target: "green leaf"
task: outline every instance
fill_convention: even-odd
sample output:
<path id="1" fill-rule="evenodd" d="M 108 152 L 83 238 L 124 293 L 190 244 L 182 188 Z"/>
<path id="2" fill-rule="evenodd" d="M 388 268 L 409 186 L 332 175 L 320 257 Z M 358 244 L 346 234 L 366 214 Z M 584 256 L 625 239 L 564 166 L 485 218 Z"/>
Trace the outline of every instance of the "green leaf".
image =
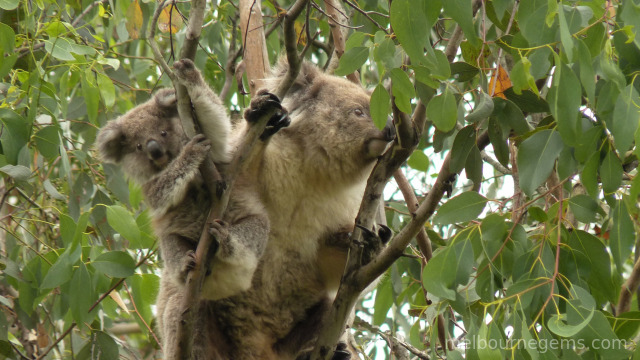
<path id="1" fill-rule="evenodd" d="M 503 135 L 502 130 L 495 117 L 490 117 L 489 121 L 488 130 L 487 128 L 490 141 L 497 159 L 503 166 L 508 167 L 509 165 L 509 158 L 510 154 L 508 146 L 506 140 Z"/>
<path id="2" fill-rule="evenodd" d="M 44 157 L 50 160 L 57 158 L 59 155 L 59 145 L 60 147 L 59 138 L 60 140 L 59 131 L 59 127 L 54 125 L 50 125 L 52 126 L 47 126 L 41 129 L 35 134 L 34 138 L 36 147 Z"/>
<path id="3" fill-rule="evenodd" d="M 570 68 L 564 64 L 560 64 L 557 58 L 555 73 L 553 77 L 553 83 L 549 91 L 547 98 L 551 112 L 557 123 L 559 133 L 566 144 L 574 146 L 578 144 L 581 137 L 579 111 L 581 103 L 582 88 L 579 80 Z"/>
<path id="4" fill-rule="evenodd" d="M 4 9 L 5 10 L 12 10 L 16 8 L 19 4 L 19 0 L 0 0 L 0 8 Z"/>
<path id="5" fill-rule="evenodd" d="M 530 70 L 532 63 L 526 57 L 522 57 L 513 67 L 511 74 L 511 80 L 513 84 L 513 90 L 516 94 L 521 95 L 523 90 L 531 89 L 534 93 L 538 94 L 538 90 L 536 85 L 534 77 L 531 75 Z"/>
<path id="6" fill-rule="evenodd" d="M 112 277 L 125 278 L 133 274 L 135 269 L 135 261 L 130 255 L 122 251 L 110 251 L 100 255 L 94 260 L 91 263 L 97 270 L 107 275 Z"/>
<path id="7" fill-rule="evenodd" d="M 630 84 L 619 95 L 615 105 L 612 121 L 607 123 L 607 127 L 613 136 L 615 145 L 618 151 L 622 156 L 629 149 L 633 141 L 634 135 L 638 127 L 640 116 L 640 97 L 634 86 Z"/>
<path id="8" fill-rule="evenodd" d="M 43 41 L 45 45 L 45 50 L 58 60 L 65 61 L 75 61 L 75 57 L 71 54 L 71 44 L 66 38 L 54 37 Z"/>
<path id="9" fill-rule="evenodd" d="M 501 127 L 504 134 L 508 134 L 512 128 L 517 135 L 523 135 L 529 132 L 530 128 L 525 119 L 523 112 L 516 104 L 511 101 L 503 99 L 499 97 L 495 97 L 493 100 L 494 104 L 494 108 L 491 117 L 496 119 L 498 123 Z"/>
<path id="10" fill-rule="evenodd" d="M 361 68 L 369 57 L 369 48 L 365 47 L 356 47 L 346 51 L 340 59 L 339 67 L 335 70 L 334 74 L 338 76 L 344 76 L 353 73 L 357 70 Z"/>
<path id="11" fill-rule="evenodd" d="M 597 202 L 587 195 L 582 194 L 580 195 L 572 196 L 569 200 L 569 207 L 572 212 L 577 220 L 584 223 L 590 223 L 596 221 L 596 215 L 599 209 Z"/>
<path id="12" fill-rule="evenodd" d="M 429 22 L 423 11 L 423 7 L 416 6 L 416 0 L 396 0 L 391 3 L 389 12 L 391 25 L 398 40 L 411 59 L 412 63 L 419 64 L 424 61 L 424 49 L 427 43 L 429 32 L 424 30 L 431 28 L 433 24 Z"/>
<path id="13" fill-rule="evenodd" d="M 563 9 L 562 11 L 558 11 L 559 28 L 561 41 L 563 49 L 568 60 L 572 63 L 573 57 L 573 48 L 574 46 L 572 37 L 565 16 Z M 552 1 L 555 3 L 555 0 Z"/>
<path id="14" fill-rule="evenodd" d="M 429 159 L 425 153 L 421 150 L 415 150 L 412 154 L 407 161 L 407 164 L 412 168 L 416 170 L 426 172 L 429 167 Z"/>
<path id="15" fill-rule="evenodd" d="M 383 324 L 387 318 L 387 315 L 394 301 L 394 297 L 391 279 L 388 275 L 387 277 L 384 277 L 380 284 L 376 288 L 376 293 L 374 307 L 373 325 L 379 326 Z"/>
<path id="16" fill-rule="evenodd" d="M 77 358 L 81 359 L 102 360 L 110 360 L 119 359 L 119 348 L 117 344 L 110 335 L 101 331 L 94 331 L 89 342 L 78 352 Z"/>
<path id="17" fill-rule="evenodd" d="M 440 80 L 444 80 L 448 79 L 451 75 L 451 66 L 446 56 L 442 51 L 429 48 L 430 50 L 429 56 L 425 58 L 424 64 L 430 71 L 432 76 L 436 79 Z"/>
<path id="18" fill-rule="evenodd" d="M 477 219 L 484 209 L 488 200 L 484 196 L 472 191 L 467 191 L 450 199 L 440 207 L 433 219 L 434 224 L 439 224 L 441 225 L 465 222 Z"/>
<path id="19" fill-rule="evenodd" d="M 476 131 L 474 125 L 468 125 L 459 131 L 454 140 L 451 152 L 451 156 L 449 168 L 452 173 L 459 173 L 464 167 L 468 156 L 471 150 L 476 143 Z"/>
<path id="20" fill-rule="evenodd" d="M 595 103 L 596 98 L 595 97 L 596 86 L 595 77 L 595 72 L 592 63 L 593 61 L 591 55 L 587 46 L 583 40 L 576 39 L 578 55 L 579 73 L 580 81 L 585 91 L 587 97 L 591 103 Z"/>
<path id="21" fill-rule="evenodd" d="M 371 117 L 374 123 L 378 129 L 382 130 L 387 123 L 387 119 L 389 116 L 389 110 L 391 110 L 391 98 L 389 94 L 382 84 L 378 84 L 375 89 L 371 95 L 371 99 L 369 102 L 369 108 L 371 112 Z"/>
<path id="22" fill-rule="evenodd" d="M 477 99 L 476 100 L 474 109 L 465 118 L 466 121 L 473 123 L 483 120 L 487 118 L 492 114 L 494 107 L 494 103 L 492 97 L 487 94 L 483 91 L 480 91 Z"/>
<path id="23" fill-rule="evenodd" d="M 622 182 L 622 178 L 623 170 L 622 165 L 620 160 L 617 156 L 614 151 L 609 151 L 603 160 L 600 169 L 600 175 L 602 183 L 603 190 L 605 194 L 610 194 L 618 190 Z"/>
<path id="24" fill-rule="evenodd" d="M 20 181 L 24 181 L 28 180 L 31 176 L 31 170 L 25 166 L 19 165 L 6 165 L 0 168 L 0 172 L 4 173 L 8 175 L 16 180 Z"/>
<path id="25" fill-rule="evenodd" d="M 407 74 L 399 68 L 395 68 L 390 71 L 390 76 L 392 80 L 392 92 L 395 98 L 395 103 L 399 110 L 407 114 L 412 114 L 411 100 L 415 97 L 415 90 Z"/>
<path id="26" fill-rule="evenodd" d="M 623 200 L 617 200 L 615 205 L 612 210 L 612 224 L 609 236 L 612 256 L 619 271 L 624 269 L 623 265 L 628 259 L 631 253 L 632 248 L 635 242 L 635 231 L 633 223 L 630 217 L 626 206 Z"/>
<path id="27" fill-rule="evenodd" d="M 426 110 L 428 119 L 432 121 L 438 130 L 445 132 L 452 130 L 455 126 L 457 119 L 457 103 L 454 95 L 448 87 L 447 87 L 443 93 L 432 98 L 428 104 Z"/>
<path id="28" fill-rule="evenodd" d="M 599 192 L 598 189 L 598 168 L 600 164 L 600 152 L 594 152 L 591 157 L 587 160 L 583 169 L 580 175 L 580 182 L 584 185 L 587 192 L 592 198 L 596 198 Z"/>
<path id="29" fill-rule="evenodd" d="M 65 283 L 71 279 L 72 275 L 72 265 L 68 256 L 64 252 L 56 261 L 51 267 L 44 278 L 41 285 L 40 284 L 41 289 L 50 289 L 55 288 Z"/>
<path id="30" fill-rule="evenodd" d="M 15 46 L 15 33 L 13 29 L 9 26 L 3 23 L 0 23 L 0 55 L 8 54 L 12 53 Z M 5 57 L 2 61 L 6 61 Z"/>
<path id="31" fill-rule="evenodd" d="M 450 65 L 450 70 L 456 81 L 462 82 L 466 82 L 471 80 L 480 73 L 478 68 L 472 65 L 465 62 L 455 62 Z"/>
<path id="32" fill-rule="evenodd" d="M 375 61 L 382 64 L 385 69 L 390 69 L 401 66 L 401 58 L 397 57 L 398 53 L 396 50 L 396 46 L 393 40 L 389 37 L 385 37 L 374 49 L 374 57 Z"/>
<path id="33" fill-rule="evenodd" d="M 500 335 L 500 331 L 496 327 L 493 321 L 489 326 L 483 321 L 480 328 L 477 336 L 478 340 L 482 340 L 486 341 L 485 346 L 478 346 L 477 350 L 479 358 L 483 360 L 499 360 L 503 359 L 499 346 L 489 346 L 489 344 L 499 344 L 504 343 L 504 339 Z"/>
<path id="34" fill-rule="evenodd" d="M 461 27 L 467 39 L 474 45 L 479 45 L 480 42 L 475 30 L 475 27 L 473 23 L 472 2 L 471 0 L 445 0 L 443 3 L 443 9 L 445 13 L 453 18 L 456 23 Z"/>
<path id="35" fill-rule="evenodd" d="M 390 98 L 389 94 L 382 84 L 378 84 L 374 90 L 371 96 L 370 103 L 370 112 L 374 123 L 378 129 L 383 129 L 385 126 L 389 115 L 390 107 Z"/>
<path id="36" fill-rule="evenodd" d="M 476 228 L 468 228 L 458 233 L 454 238 L 450 245 L 435 252 L 433 258 L 428 262 L 423 271 L 422 277 L 424 285 L 428 292 L 441 298 L 452 300 L 456 300 L 456 289 L 459 284 L 464 284 L 468 282 L 474 266 L 474 256 L 472 244 L 475 241 L 480 241 L 479 233 Z"/>
<path id="37" fill-rule="evenodd" d="M 467 158 L 465 165 L 465 171 L 467 179 L 471 180 L 475 185 L 479 187 L 482 181 L 483 175 L 483 162 L 482 158 L 481 153 L 478 147 L 474 145 L 471 150 Z"/>
<path id="38" fill-rule="evenodd" d="M 95 125 L 99 125 L 97 120 L 98 112 L 99 105 L 100 93 L 99 89 L 89 80 L 92 75 L 90 71 L 83 73 L 81 81 L 83 98 L 86 104 L 87 112 L 90 122 Z"/>
<path id="39" fill-rule="evenodd" d="M 68 294 L 69 298 L 69 305 L 71 313 L 76 323 L 81 324 L 90 321 L 91 317 L 89 310 L 93 304 L 97 297 L 94 291 L 90 276 L 84 263 L 80 262 L 78 268 L 74 271 L 69 288 L 73 292 Z"/>
<path id="40" fill-rule="evenodd" d="M 517 162 L 519 173 L 520 186 L 525 193 L 530 196 L 535 192 L 537 187 L 543 183 L 548 178 L 552 171 L 556 160 L 564 146 L 559 134 L 552 130 L 544 130 L 536 133 L 521 143 L 518 149 Z"/>
<path id="41" fill-rule="evenodd" d="M 127 240 L 137 244 L 140 242 L 140 231 L 133 216 L 132 216 L 130 212 L 121 206 L 117 205 L 107 206 L 107 220 L 110 226 L 119 233 Z"/>
<path id="42" fill-rule="evenodd" d="M 112 81 L 109 77 L 102 73 L 98 73 L 97 80 L 97 84 L 103 99 L 107 108 L 111 108 L 115 102 L 115 88 Z"/>
<path id="43" fill-rule="evenodd" d="M 595 301 L 591 295 L 585 290 L 579 287 L 572 285 L 570 294 L 572 298 L 567 306 L 571 311 L 567 311 L 568 314 L 554 314 L 550 319 L 547 324 L 550 331 L 562 337 L 571 337 L 577 334 L 582 330 L 585 329 L 595 314 Z"/>

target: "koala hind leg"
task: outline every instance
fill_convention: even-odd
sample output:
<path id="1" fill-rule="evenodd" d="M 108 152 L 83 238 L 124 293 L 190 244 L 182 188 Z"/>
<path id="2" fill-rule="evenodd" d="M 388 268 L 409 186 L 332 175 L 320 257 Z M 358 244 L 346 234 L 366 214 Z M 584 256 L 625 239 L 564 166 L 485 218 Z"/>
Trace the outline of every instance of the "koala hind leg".
<path id="1" fill-rule="evenodd" d="M 202 291 L 203 298 L 214 300 L 225 298 L 249 289 L 256 269 L 265 247 L 269 229 L 268 221 L 259 216 L 249 216 L 231 225 L 227 222 L 218 219 L 210 225 L 210 233 L 216 240 L 218 244 L 217 252 L 209 262 L 209 270 Z"/>

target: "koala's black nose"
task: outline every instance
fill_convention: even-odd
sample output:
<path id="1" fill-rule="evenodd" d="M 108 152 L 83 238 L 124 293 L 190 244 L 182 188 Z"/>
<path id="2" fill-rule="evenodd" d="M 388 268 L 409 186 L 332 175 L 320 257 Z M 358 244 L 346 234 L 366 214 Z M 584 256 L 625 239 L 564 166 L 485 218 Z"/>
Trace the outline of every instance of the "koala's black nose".
<path id="1" fill-rule="evenodd" d="M 393 123 L 392 118 L 389 117 L 385 126 L 382 131 L 383 131 L 384 136 L 387 141 L 391 141 L 395 138 L 396 134 L 396 132 L 395 127 Z"/>
<path id="2" fill-rule="evenodd" d="M 164 152 L 162 147 L 157 141 L 153 140 L 149 140 L 147 143 L 147 152 L 152 160 L 156 160 L 164 156 Z"/>

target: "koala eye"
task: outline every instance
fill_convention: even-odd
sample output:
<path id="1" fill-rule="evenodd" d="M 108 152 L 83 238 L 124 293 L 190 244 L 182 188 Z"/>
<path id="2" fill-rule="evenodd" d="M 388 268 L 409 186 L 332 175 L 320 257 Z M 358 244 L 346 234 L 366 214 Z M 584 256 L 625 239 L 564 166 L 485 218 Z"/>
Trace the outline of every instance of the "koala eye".
<path id="1" fill-rule="evenodd" d="M 356 108 L 354 111 L 355 115 L 360 116 L 358 117 L 364 116 L 364 111 L 360 108 Z"/>
<path id="2" fill-rule="evenodd" d="M 140 152 L 142 150 L 142 146 L 139 142 L 136 146 L 136 147 Z"/>
<path id="3" fill-rule="evenodd" d="M 163 130 L 162 132 L 161 130 L 161 135 L 162 137 L 166 137 L 167 136 L 167 132 Z"/>

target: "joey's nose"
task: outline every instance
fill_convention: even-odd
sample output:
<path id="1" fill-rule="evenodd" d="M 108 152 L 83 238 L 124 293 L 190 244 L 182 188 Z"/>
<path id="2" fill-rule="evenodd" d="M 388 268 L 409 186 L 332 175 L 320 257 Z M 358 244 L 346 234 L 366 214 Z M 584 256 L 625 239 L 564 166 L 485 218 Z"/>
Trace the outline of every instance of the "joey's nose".
<path id="1" fill-rule="evenodd" d="M 391 118 L 389 117 L 385 126 L 382 131 L 383 131 L 384 136 L 386 141 L 391 141 L 395 138 L 396 134 L 395 126 L 394 125 Z"/>
<path id="2" fill-rule="evenodd" d="M 147 146 L 147 152 L 152 160 L 156 160 L 160 158 L 164 155 L 164 152 L 162 147 L 157 141 L 153 140 L 149 140 L 147 143 L 146 148 Z"/>

